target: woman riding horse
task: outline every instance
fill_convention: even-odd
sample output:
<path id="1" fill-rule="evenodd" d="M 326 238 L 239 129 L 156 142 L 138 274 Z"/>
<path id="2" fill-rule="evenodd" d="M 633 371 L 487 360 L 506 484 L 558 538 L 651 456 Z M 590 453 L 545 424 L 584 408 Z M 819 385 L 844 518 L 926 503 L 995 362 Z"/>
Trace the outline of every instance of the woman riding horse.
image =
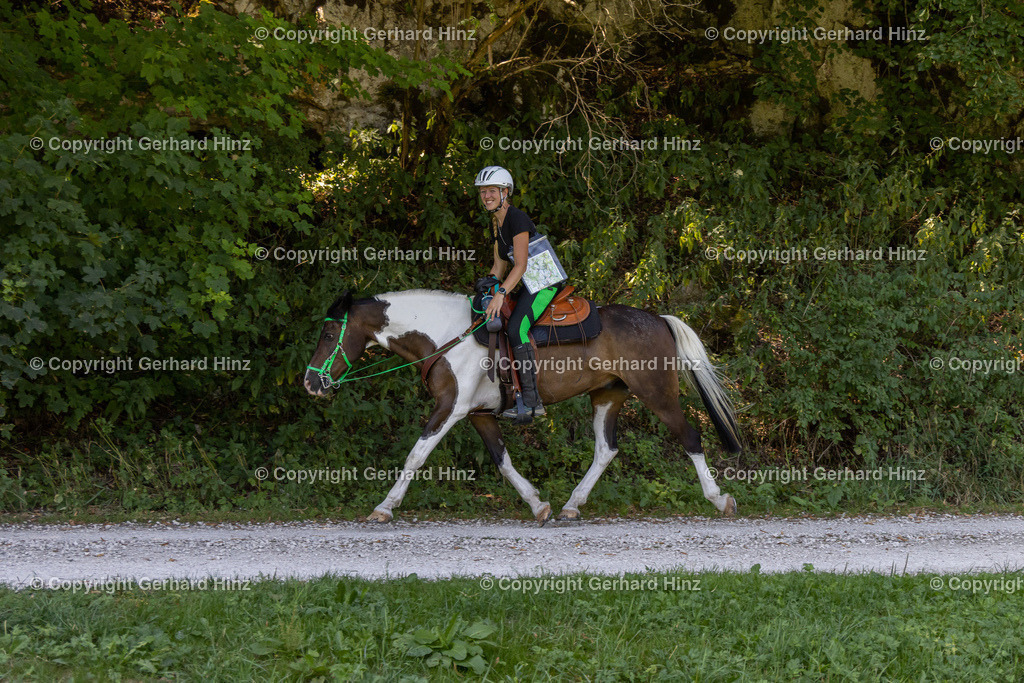
<path id="1" fill-rule="evenodd" d="M 494 237 L 494 262 L 490 274 L 496 287 L 494 296 L 486 308 L 486 320 L 499 315 L 507 293 L 512 292 L 518 297 L 507 324 L 507 333 L 522 389 L 521 402 L 530 411 L 521 416 L 513 406 L 501 415 L 525 423 L 531 421 L 533 417 L 546 414 L 537 389 L 535 353 L 527 335 L 530 329 L 559 291 L 559 285 L 550 286 L 532 294 L 522 284 L 522 278 L 527 269 L 529 255 L 528 248 L 530 240 L 537 234 L 536 226 L 527 215 L 508 201 L 515 187 L 511 174 L 503 167 L 489 166 L 479 172 L 475 180 L 483 206 L 492 216 L 492 229 Z M 507 277 L 501 282 L 510 258 L 513 265 Z"/>

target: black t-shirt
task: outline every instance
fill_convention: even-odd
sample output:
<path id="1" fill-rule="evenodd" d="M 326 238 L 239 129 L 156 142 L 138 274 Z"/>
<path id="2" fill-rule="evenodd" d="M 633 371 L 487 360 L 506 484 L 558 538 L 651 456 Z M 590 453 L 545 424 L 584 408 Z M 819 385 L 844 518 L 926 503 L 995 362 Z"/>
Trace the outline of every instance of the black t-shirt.
<path id="1" fill-rule="evenodd" d="M 538 233 L 533 222 L 522 210 L 510 205 L 503 222 L 497 229 L 495 239 L 498 246 L 498 254 L 501 259 L 511 263 L 508 253 L 512 246 L 515 235 L 526 232 L 531 239 Z"/>

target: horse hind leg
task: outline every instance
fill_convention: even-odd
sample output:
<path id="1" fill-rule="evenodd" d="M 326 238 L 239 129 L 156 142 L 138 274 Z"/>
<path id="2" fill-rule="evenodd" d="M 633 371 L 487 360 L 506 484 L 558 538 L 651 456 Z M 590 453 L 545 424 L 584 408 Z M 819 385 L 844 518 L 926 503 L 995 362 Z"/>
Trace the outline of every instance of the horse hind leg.
<path id="1" fill-rule="evenodd" d="M 668 381 L 660 381 L 649 379 L 635 383 L 638 388 L 643 387 L 637 394 L 638 398 L 660 419 L 665 423 L 673 437 L 680 442 L 691 459 L 696 469 L 704 497 L 709 501 L 725 516 L 734 516 L 737 508 L 735 499 L 730 495 L 721 492 L 707 465 L 703 451 L 700 432 L 687 421 L 678 399 L 678 378 L 672 370 L 671 375 L 665 374 Z"/>
<path id="2" fill-rule="evenodd" d="M 730 495 L 721 493 L 719 488 L 706 464 L 703 452 L 695 453 L 688 452 L 697 472 L 705 498 L 712 502 L 724 516 L 731 517 L 736 514 L 737 508 L 735 499 Z"/>
<path id="3" fill-rule="evenodd" d="M 516 490 L 529 506 L 539 525 L 542 526 L 550 519 L 552 511 L 549 503 L 540 499 L 538 490 L 527 480 L 519 474 L 512 464 L 500 433 L 500 429 L 495 416 L 491 413 L 469 414 L 471 423 L 480 435 L 491 456 L 492 460 L 502 474 Z"/>
<path id="4" fill-rule="evenodd" d="M 580 516 L 579 507 L 587 501 L 589 495 L 606 468 L 618 453 L 616 428 L 618 415 L 629 393 L 624 384 L 616 384 L 609 387 L 604 387 L 590 393 L 593 409 L 593 423 L 595 438 L 595 450 L 593 462 L 584 477 L 574 490 L 559 514 L 558 520 L 578 520 Z"/>

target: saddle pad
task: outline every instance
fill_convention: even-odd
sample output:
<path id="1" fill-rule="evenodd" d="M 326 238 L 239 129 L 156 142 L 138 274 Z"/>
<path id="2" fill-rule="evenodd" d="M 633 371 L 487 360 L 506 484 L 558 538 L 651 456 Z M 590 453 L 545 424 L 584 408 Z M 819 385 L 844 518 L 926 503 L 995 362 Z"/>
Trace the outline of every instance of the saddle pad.
<path id="1" fill-rule="evenodd" d="M 589 313 L 580 325 L 561 325 L 555 326 L 540 324 L 535 324 L 531 329 L 530 333 L 538 347 L 556 344 L 586 341 L 594 338 L 601 332 L 602 326 L 597 305 L 589 301 Z"/>
<path id="2" fill-rule="evenodd" d="M 588 300 L 590 312 L 586 319 L 579 325 L 552 326 L 536 324 L 531 328 L 530 334 L 538 347 L 546 346 L 552 344 L 578 342 L 593 339 L 601 332 L 602 327 L 597 304 Z M 484 347 L 488 345 L 488 334 L 486 327 L 482 326 L 473 333 L 476 341 Z M 481 295 L 478 294 L 473 300 L 474 311 L 481 311 Z M 474 312 L 474 317 L 479 315 Z"/>

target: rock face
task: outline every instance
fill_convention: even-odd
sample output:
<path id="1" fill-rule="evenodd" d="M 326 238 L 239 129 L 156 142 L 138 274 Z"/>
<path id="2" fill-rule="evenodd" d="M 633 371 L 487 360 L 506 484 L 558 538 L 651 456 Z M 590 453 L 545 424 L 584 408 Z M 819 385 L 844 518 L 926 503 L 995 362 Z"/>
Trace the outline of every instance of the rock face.
<path id="1" fill-rule="evenodd" d="M 493 30 L 494 24 L 484 4 L 458 0 L 443 2 L 429 0 L 368 2 L 361 0 L 220 0 L 219 8 L 231 14 L 256 14 L 263 9 L 292 22 L 314 14 L 322 29 L 340 29 L 332 34 L 341 40 L 361 39 L 395 56 L 413 59 L 428 59 L 444 52 L 459 62 L 465 62 L 475 50 L 481 39 Z M 307 110 L 310 123 L 322 131 L 328 129 L 375 128 L 381 131 L 401 117 L 402 100 L 389 91 L 385 78 L 371 76 L 360 70 L 348 75 L 357 80 L 373 97 L 369 100 L 351 101 L 325 88 L 318 92 Z M 497 54 L 511 50 L 510 42 L 519 38 L 511 33 L 502 40 L 496 41 L 493 48 Z"/>
<path id="2" fill-rule="evenodd" d="M 414 59 L 429 59 L 443 53 L 460 62 L 465 62 L 476 49 L 479 42 L 494 29 L 494 23 L 486 17 L 478 20 L 469 14 L 470 3 L 442 3 L 429 0 L 418 0 L 414 5 L 415 11 L 411 15 L 407 10 L 409 2 L 345 2 L 330 0 L 320 10 L 319 15 L 328 26 L 350 26 L 359 37 L 366 39 L 373 46 L 383 48 L 395 56 Z M 367 91 L 376 94 L 371 101 L 349 103 L 345 106 L 329 108 L 331 124 L 343 128 L 385 128 L 400 117 L 403 101 L 389 94 L 384 78 L 352 73 Z M 495 48 L 500 49 L 504 46 L 500 41 Z"/>
<path id="3" fill-rule="evenodd" d="M 691 8 L 663 0 L 527 0 L 528 9 L 524 18 L 490 45 L 481 64 L 495 64 L 520 50 L 520 54 L 535 54 L 552 47 L 560 57 L 578 57 L 591 39 L 608 46 L 627 37 L 639 48 L 672 35 L 678 40 L 706 41 L 705 29 L 717 28 L 720 38 L 707 42 L 719 60 L 724 52 L 735 65 L 746 65 L 761 48 L 757 41 L 725 40 L 725 30 L 766 31 L 791 25 L 786 14 L 792 3 L 775 0 L 735 0 L 731 3 L 701 2 Z M 291 21 L 315 13 L 324 28 L 344 28 L 397 56 L 424 60 L 443 52 L 465 64 L 506 16 L 522 5 L 521 1 L 495 0 L 492 15 L 488 4 L 466 0 L 382 0 L 221 0 L 221 8 L 232 13 L 256 13 L 261 7 Z M 852 92 L 870 102 L 879 94 L 874 67 L 868 59 L 855 55 L 844 39 L 816 39 L 812 36 L 792 43 L 818 65 L 815 72 L 818 93 L 829 106 L 797 113 L 770 101 L 752 102 L 746 116 L 755 134 L 767 137 L 790 134 L 794 127 L 827 125 L 845 112 L 842 94 Z M 385 128 L 401 117 L 404 100 L 391 93 L 383 79 L 352 73 L 373 96 L 369 101 L 348 102 L 328 91 L 320 92 L 310 108 L 310 121 L 320 129 Z M 813 23 L 828 31 L 871 28 L 870 18 L 849 0 L 832 0 L 817 6 Z"/>
<path id="4" fill-rule="evenodd" d="M 827 124 L 847 111 L 840 94 L 849 90 L 870 103 L 879 95 L 875 71 L 871 61 L 853 53 L 845 39 L 829 38 L 827 33 L 840 34 L 847 30 L 875 29 L 868 16 L 848 0 L 832 0 L 818 5 L 814 14 L 814 24 L 821 29 L 819 40 L 814 31 L 794 34 L 793 44 L 818 65 L 815 74 L 817 91 L 829 104 L 828 112 L 823 115 L 824 120 L 818 120 L 819 114 L 801 112 L 801 123 L 805 125 Z M 736 10 L 724 25 L 747 31 L 767 31 L 792 28 L 792 22 L 785 17 L 792 3 L 763 0 L 736 0 Z M 749 119 L 753 132 L 763 137 L 789 134 L 798 118 L 797 113 L 773 102 L 758 100 L 751 108 Z M 752 55 L 756 45 L 739 42 L 730 47 L 735 53 Z M 779 42 L 788 38 L 770 36 L 768 40 Z"/>

